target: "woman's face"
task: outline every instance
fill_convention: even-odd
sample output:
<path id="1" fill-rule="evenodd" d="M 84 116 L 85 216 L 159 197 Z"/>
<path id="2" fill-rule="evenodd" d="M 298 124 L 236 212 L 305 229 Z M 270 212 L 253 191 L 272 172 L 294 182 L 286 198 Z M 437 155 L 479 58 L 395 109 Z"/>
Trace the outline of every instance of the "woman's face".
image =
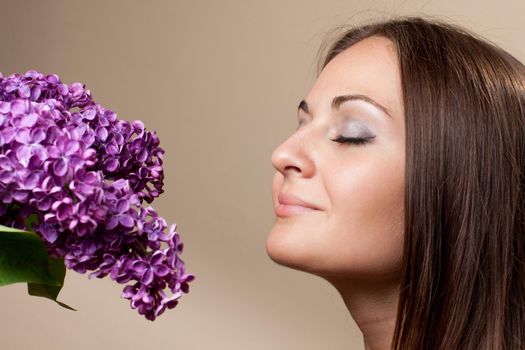
<path id="1" fill-rule="evenodd" d="M 400 77 L 396 53 L 392 42 L 382 37 L 370 37 L 355 44 L 338 55 L 326 65 L 298 110 L 298 129 L 275 149 L 271 160 L 276 170 L 272 185 L 273 204 L 276 209 L 276 221 L 267 239 L 266 250 L 273 261 L 286 266 L 324 276 L 339 276 L 369 279 L 396 278 L 400 275 L 403 240 L 405 142 L 404 127 L 404 115 Z M 279 194 L 295 196 L 320 209 L 305 211 L 300 207 L 279 206 Z M 365 96 L 386 108 L 388 113 L 373 103 L 358 99 L 333 98 L 350 94 Z M 350 138 L 366 139 L 367 143 L 357 144 L 334 142 L 340 135 Z"/>

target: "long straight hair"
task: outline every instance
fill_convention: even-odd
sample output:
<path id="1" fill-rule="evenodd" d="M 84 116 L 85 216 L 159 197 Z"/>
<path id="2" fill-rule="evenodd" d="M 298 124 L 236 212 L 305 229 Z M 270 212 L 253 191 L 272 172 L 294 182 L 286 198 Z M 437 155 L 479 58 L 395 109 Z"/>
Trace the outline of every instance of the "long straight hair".
<path id="1" fill-rule="evenodd" d="M 406 137 L 404 241 L 402 280 L 392 350 L 430 350 L 483 349 L 498 350 L 525 349 L 525 86 L 525 67 L 514 57 L 489 41 L 457 25 L 430 17 L 402 16 L 351 27 L 333 42 L 321 59 L 318 70 L 327 65 L 335 56 L 355 43 L 370 36 L 385 36 L 395 44 L 401 76 Z"/>

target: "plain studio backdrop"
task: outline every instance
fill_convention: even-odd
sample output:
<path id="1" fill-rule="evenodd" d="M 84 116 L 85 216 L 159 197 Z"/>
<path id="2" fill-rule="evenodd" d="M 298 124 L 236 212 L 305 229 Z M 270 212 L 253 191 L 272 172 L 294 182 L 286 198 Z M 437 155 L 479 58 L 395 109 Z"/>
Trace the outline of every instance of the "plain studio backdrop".
<path id="1" fill-rule="evenodd" d="M 123 286 L 107 278 L 90 280 L 84 275 L 68 270 L 59 300 L 76 308 L 77 312 L 66 310 L 47 299 L 28 296 L 25 284 L 20 283 L 0 288 L 0 348 L 4 350 L 47 349 L 138 349 L 166 347 L 172 349 L 273 349 L 278 350 L 363 349 L 362 336 L 335 289 L 321 278 L 277 265 L 265 253 L 266 237 L 275 219 L 271 194 L 271 180 L 275 170 L 271 163 L 271 151 L 296 129 L 296 105 L 308 92 L 315 79 L 315 58 L 319 46 L 333 27 L 388 15 L 425 14 L 451 20 L 484 35 L 521 59 L 525 58 L 524 1 L 453 0 L 419 1 L 322 0 L 262 1 L 1 1 L 0 9 L 0 71 L 5 75 L 35 69 L 47 74 L 56 72 L 67 85 L 79 80 L 90 90 L 96 102 L 116 112 L 119 118 L 128 120 L 143 119 L 148 130 L 156 130 L 165 153 L 165 192 L 152 203 L 169 224 L 176 223 L 184 245 L 183 259 L 189 272 L 197 276 L 175 309 L 168 310 L 153 323 L 144 319 L 120 295 Z"/>

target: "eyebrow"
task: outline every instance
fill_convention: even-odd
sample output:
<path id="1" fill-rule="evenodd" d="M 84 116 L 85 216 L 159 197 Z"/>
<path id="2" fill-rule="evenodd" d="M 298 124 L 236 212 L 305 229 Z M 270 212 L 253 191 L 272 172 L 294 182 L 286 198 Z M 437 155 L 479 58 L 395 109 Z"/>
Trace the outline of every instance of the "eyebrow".
<path id="1" fill-rule="evenodd" d="M 333 110 L 338 110 L 341 104 L 347 101 L 352 100 L 361 100 L 371 104 L 383 111 L 387 116 L 392 117 L 390 110 L 366 95 L 360 94 L 347 94 L 345 95 L 337 96 L 333 98 L 331 105 Z M 302 110 L 306 113 L 311 115 L 307 102 L 304 99 L 299 102 L 298 110 Z"/>

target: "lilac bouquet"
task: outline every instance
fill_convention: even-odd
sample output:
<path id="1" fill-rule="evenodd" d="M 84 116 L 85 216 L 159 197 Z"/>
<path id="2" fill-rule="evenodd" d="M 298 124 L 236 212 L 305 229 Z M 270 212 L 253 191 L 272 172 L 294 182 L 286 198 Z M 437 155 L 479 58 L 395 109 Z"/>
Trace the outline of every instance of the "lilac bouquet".
<path id="1" fill-rule="evenodd" d="M 163 192 L 163 150 L 155 133 L 147 131 L 140 120 L 130 122 L 118 119 L 115 113 L 97 104 L 83 84 L 76 82 L 68 86 L 55 74 L 44 75 L 31 69 L 24 74 L 14 74 L 5 78 L 0 72 L 0 285 L 23 281 L 28 282 L 30 294 L 48 297 L 55 300 L 62 284 L 66 267 L 82 274 L 91 271 L 88 278 L 108 276 L 117 283 L 125 284 L 121 297 L 130 300 L 130 306 L 151 322 L 167 309 L 175 308 L 182 293 L 189 293 L 189 282 L 195 279 L 194 275 L 185 272 L 185 265 L 179 256 L 184 248 L 174 224 L 169 226 L 151 206 L 142 205 L 151 202 Z M 40 245 L 48 255 L 38 251 Z"/>

